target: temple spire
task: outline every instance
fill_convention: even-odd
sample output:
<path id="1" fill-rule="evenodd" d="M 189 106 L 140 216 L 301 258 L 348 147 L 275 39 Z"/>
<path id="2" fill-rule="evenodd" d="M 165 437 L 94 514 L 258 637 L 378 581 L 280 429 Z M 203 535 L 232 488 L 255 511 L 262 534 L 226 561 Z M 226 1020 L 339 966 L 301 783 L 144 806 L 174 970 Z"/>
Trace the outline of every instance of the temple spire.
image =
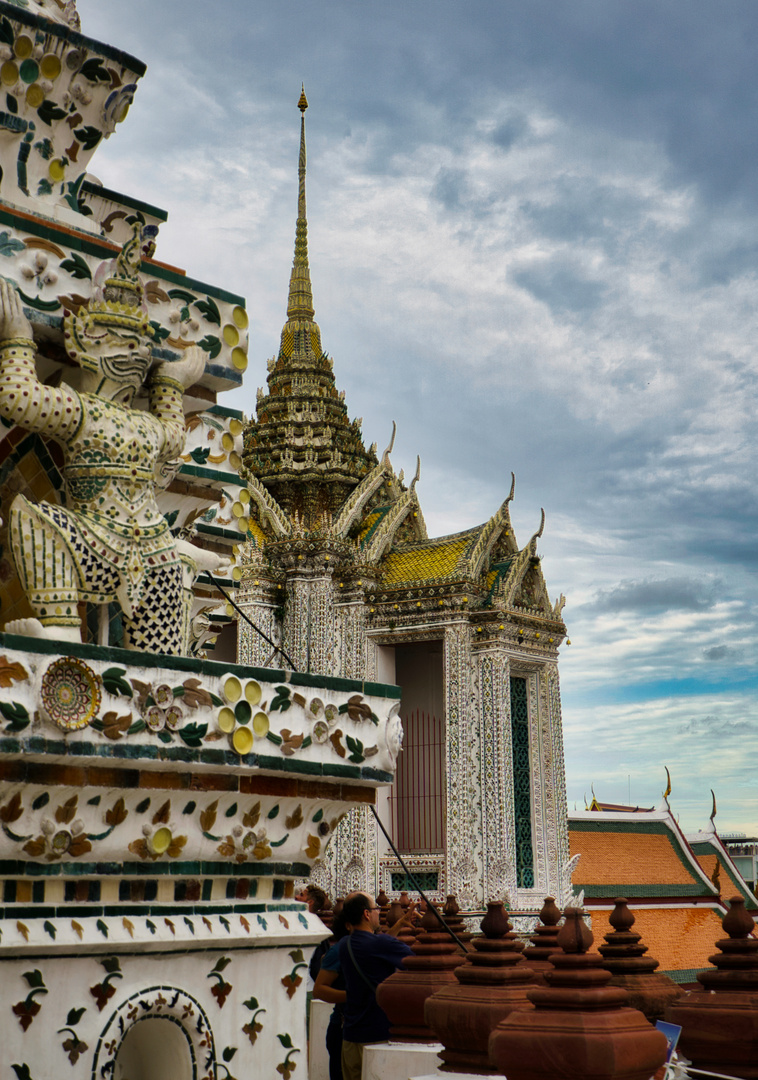
<path id="1" fill-rule="evenodd" d="M 286 322 L 282 330 L 278 355 L 268 363 L 268 393 L 259 395 L 257 407 L 258 420 L 246 431 L 243 464 L 300 529 L 322 529 L 326 518 L 337 512 L 352 491 L 378 463 L 374 449 L 367 451 L 363 443 L 360 420 L 349 420 L 343 392 L 336 390 L 332 361 L 322 348 L 320 330 L 315 321 L 308 258 L 305 184 L 306 158 L 304 114 L 308 104 L 303 88 L 298 104 L 301 114 L 298 205 L 294 260 L 291 272 Z"/>
<path id="2" fill-rule="evenodd" d="M 298 104 L 301 114 L 301 131 L 298 175 L 299 173 L 298 210 L 293 267 L 291 273 L 287 312 L 288 320 L 312 320 L 315 313 L 313 302 L 308 259 L 305 181 L 306 173 L 305 110 L 309 107 L 303 86 Z"/>

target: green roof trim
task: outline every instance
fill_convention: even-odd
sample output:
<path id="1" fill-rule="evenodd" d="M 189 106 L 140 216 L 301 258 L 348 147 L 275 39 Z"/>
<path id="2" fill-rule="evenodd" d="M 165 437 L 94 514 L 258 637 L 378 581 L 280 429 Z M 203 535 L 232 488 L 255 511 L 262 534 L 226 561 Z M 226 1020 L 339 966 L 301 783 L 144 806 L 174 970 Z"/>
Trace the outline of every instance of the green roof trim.
<path id="1" fill-rule="evenodd" d="M 485 606 L 490 606 L 494 597 L 496 591 L 504 577 L 506 576 L 515 556 L 506 560 L 490 565 L 489 572 L 496 570 L 496 576 L 492 584 L 484 601 Z"/>
<path id="2" fill-rule="evenodd" d="M 209 469 L 198 466 L 193 466 L 183 463 L 177 474 L 178 477 L 185 476 L 189 476 L 214 481 L 219 484 L 226 485 L 232 484 L 240 488 L 242 488 L 246 486 L 238 473 Z"/>
<path id="3" fill-rule="evenodd" d="M 196 520 L 194 523 L 194 528 L 196 532 L 221 538 L 238 543 L 252 539 L 248 534 L 243 534 L 238 530 L 231 529 L 223 526 L 216 526 Z"/>
<path id="4" fill-rule="evenodd" d="M 283 772 L 316 779 L 340 778 L 387 785 L 395 779 L 392 773 L 367 766 L 277 757 L 255 753 L 240 756 L 231 750 L 189 748 L 185 745 L 165 745 L 156 746 L 143 744 L 125 745 L 119 744 L 107 746 L 85 742 L 69 743 L 37 736 L 16 738 L 0 736 L 0 755 L 43 754 L 60 759 L 102 759 L 112 762 L 116 760 L 170 762 L 181 762 L 188 765 L 241 766 L 267 774 Z M 229 671 L 233 670 L 237 665 L 229 665 Z"/>
<path id="5" fill-rule="evenodd" d="M 390 510 L 391 505 L 376 507 L 368 512 L 367 516 L 379 515 L 363 537 L 360 542 L 361 548 L 365 547 Z"/>
<path id="6" fill-rule="evenodd" d="M 624 897 L 642 899 L 649 897 L 661 898 L 678 897 L 712 897 L 716 893 L 705 891 L 702 886 L 695 884 L 690 885 L 674 884 L 605 884 L 601 885 L 587 884 L 573 881 L 574 889 L 583 890 L 586 897 L 591 899 Z"/>
<path id="7" fill-rule="evenodd" d="M 131 208 L 148 214 L 164 222 L 168 220 L 168 212 L 162 209 L 137 199 L 101 185 L 95 184 L 90 181 L 84 181 L 79 190 L 88 194 L 97 195 Z"/>
<path id="8" fill-rule="evenodd" d="M 692 842 L 690 845 L 695 854 L 703 856 L 708 855 L 716 856 L 719 861 L 719 865 L 733 886 L 743 897 L 747 901 L 750 908 L 755 910 L 756 904 L 756 898 L 747 885 L 745 881 L 735 875 L 724 861 L 720 851 L 707 842 Z M 721 896 L 725 895 L 726 890 L 721 888 Z"/>
<path id="9" fill-rule="evenodd" d="M 708 970 L 707 966 L 706 968 L 692 969 L 670 970 L 661 971 L 658 973 L 667 976 L 675 983 L 680 984 L 692 983 L 697 981 L 697 974 L 702 971 Z"/>
<path id="10" fill-rule="evenodd" d="M 569 830 L 580 832 L 595 832 L 642 833 L 671 836 L 675 835 L 665 822 L 660 820 L 642 821 L 636 818 L 632 821 L 626 820 L 609 819 L 609 814 L 598 812 L 591 820 L 574 818 L 569 817 Z"/>
<path id="11" fill-rule="evenodd" d="M 224 405 L 218 404 L 214 404 L 204 411 L 217 415 L 227 418 L 232 418 L 244 421 L 245 417 L 243 412 L 239 410 L 229 408 Z"/>
<path id="12" fill-rule="evenodd" d="M 73 876 L 94 878 L 113 875 L 137 877 L 170 876 L 213 876 L 225 878 L 243 876 L 309 876 L 311 867 L 303 863 L 271 863 L 257 862 L 251 866 L 251 873 L 242 875 L 238 864 L 231 864 L 220 861 L 195 861 L 156 863 L 146 868 L 143 862 L 113 863 L 93 863 L 75 862 L 46 864 L 24 860 L 0 860 L 0 876 L 7 877 Z M 73 911 L 89 905 L 68 903 L 56 905 L 58 917 L 70 917 Z M 223 906 L 214 905 L 214 914 L 225 913 Z M 10 917 L 17 917 L 12 907 L 5 907 Z M 178 901 L 173 910 L 185 913 Z M 144 911 L 149 905 L 143 905 Z M 188 908 L 186 914 L 192 914 Z"/>

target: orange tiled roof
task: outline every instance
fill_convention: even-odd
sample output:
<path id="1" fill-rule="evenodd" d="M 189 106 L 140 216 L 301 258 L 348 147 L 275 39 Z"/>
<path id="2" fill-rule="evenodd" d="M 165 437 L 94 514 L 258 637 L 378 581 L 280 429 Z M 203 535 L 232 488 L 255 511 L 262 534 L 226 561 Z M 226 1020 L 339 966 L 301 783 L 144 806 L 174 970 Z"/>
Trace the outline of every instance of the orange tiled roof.
<path id="1" fill-rule="evenodd" d="M 715 854 L 710 854 L 706 855 L 696 855 L 697 861 L 710 880 L 713 880 L 713 875 L 716 867 L 719 863 L 719 860 Z"/>
<path id="2" fill-rule="evenodd" d="M 572 857 L 581 852 L 581 857 L 574 876 L 580 879 L 582 884 L 690 884 L 693 876 L 685 868 L 673 849 L 668 837 L 633 834 L 624 835 L 615 832 L 581 833 L 570 830 L 569 837 Z"/>
<path id="3" fill-rule="evenodd" d="M 675 977 L 678 973 L 681 981 L 695 981 L 695 972 L 709 967 L 708 957 L 717 953 L 716 941 L 726 936 L 721 925 L 722 912 L 712 906 L 684 907 L 636 908 L 630 905 L 635 918 L 633 931 L 641 935 L 641 944 L 648 947 L 647 955 L 659 961 L 659 972 Z M 604 935 L 612 931 L 608 918 L 610 911 L 590 909 L 592 917 L 592 931 L 595 939 L 594 950 L 603 942 Z"/>
<path id="4" fill-rule="evenodd" d="M 713 891 L 701 877 L 693 860 L 684 849 L 677 833 L 662 820 L 641 821 L 626 813 L 621 820 L 608 819 L 605 815 L 593 815 L 591 820 L 570 819 L 569 836 L 571 856 L 582 855 L 572 877 L 575 888 L 583 888 L 588 897 L 612 897 L 620 894 L 643 897 L 687 895 L 696 896 L 708 895 Z"/>

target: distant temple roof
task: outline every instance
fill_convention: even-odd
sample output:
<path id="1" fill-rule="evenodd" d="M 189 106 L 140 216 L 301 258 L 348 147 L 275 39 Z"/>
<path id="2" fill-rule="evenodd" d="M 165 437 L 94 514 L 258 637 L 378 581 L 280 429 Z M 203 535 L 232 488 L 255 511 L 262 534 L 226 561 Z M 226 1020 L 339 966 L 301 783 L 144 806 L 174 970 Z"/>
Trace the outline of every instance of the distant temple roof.
<path id="1" fill-rule="evenodd" d="M 736 894 L 745 898 L 747 908 L 757 912 L 758 903 L 714 832 L 701 832 L 687 839 L 664 802 L 658 809 L 636 810 L 624 807 L 614 811 L 599 803 L 591 810 L 569 813 L 569 840 L 572 859 L 579 856 L 571 881 L 576 890 L 583 890 L 586 907 L 591 914 L 596 946 L 611 929 L 608 918 L 617 897 L 626 896 L 635 917 L 635 932 L 640 933 L 650 955 L 661 963 L 660 970 L 678 982 L 693 982 L 697 971 L 707 968 L 717 939 L 724 935 L 719 922 L 727 908 L 725 900 Z"/>
<path id="2" fill-rule="evenodd" d="M 719 894 L 701 868 L 669 812 L 665 811 L 650 811 L 595 814 L 589 811 L 569 814 L 569 836 L 572 856 L 582 853 L 573 878 L 574 887 L 583 889 L 587 898 L 624 896 L 631 897 L 714 897 Z"/>
<path id="3" fill-rule="evenodd" d="M 622 812 L 627 813 L 650 812 L 655 808 L 651 807 L 632 806 L 621 804 L 617 804 L 599 801 L 593 796 L 590 804 L 587 810 L 595 812 L 612 812 L 617 813 Z"/>
<path id="4" fill-rule="evenodd" d="M 484 526 L 480 525 L 460 533 L 410 544 L 395 545 L 385 558 L 383 564 L 383 580 L 387 585 L 412 582 L 431 581 L 439 582 L 465 575 L 466 565 L 465 555 L 473 548 Z"/>
<path id="5" fill-rule="evenodd" d="M 725 911 L 717 904 L 680 907 L 645 907 L 633 902 L 630 906 L 635 917 L 634 932 L 641 935 L 641 943 L 649 948 L 647 955 L 659 961 L 659 973 L 667 975 L 677 983 L 694 983 L 698 972 L 709 967 L 708 958 L 716 952 L 715 942 L 725 935 L 720 922 Z M 602 943 L 604 936 L 613 930 L 608 920 L 613 907 L 612 902 L 606 910 L 592 909 L 592 929 L 595 940 L 595 948 Z"/>

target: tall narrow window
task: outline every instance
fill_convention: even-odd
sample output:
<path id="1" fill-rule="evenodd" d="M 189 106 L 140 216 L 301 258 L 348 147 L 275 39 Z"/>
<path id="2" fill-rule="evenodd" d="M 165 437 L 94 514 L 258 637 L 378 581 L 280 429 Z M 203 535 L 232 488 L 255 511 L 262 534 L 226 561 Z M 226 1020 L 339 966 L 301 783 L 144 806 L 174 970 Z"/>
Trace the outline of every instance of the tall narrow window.
<path id="1" fill-rule="evenodd" d="M 395 781 L 390 798 L 393 838 L 400 852 L 410 854 L 439 854 L 445 851 L 446 787 L 446 771 L 443 672 L 443 644 L 441 640 L 402 643 L 395 647 L 395 680 L 402 690 L 401 714 L 404 730 L 403 750 L 399 757 Z"/>
<path id="2" fill-rule="evenodd" d="M 532 818 L 529 743 L 529 726 L 527 680 L 521 677 L 510 677 L 512 739 L 516 870 L 518 887 L 534 888 L 534 866 L 532 840 Z"/>
<path id="3" fill-rule="evenodd" d="M 391 798 L 392 828 L 396 845 L 402 853 L 438 853 L 444 851 L 445 835 L 444 792 L 444 751 L 443 726 L 440 719 L 417 710 L 409 715 L 403 716 L 404 737 L 403 750 L 398 762 L 394 790 Z"/>

